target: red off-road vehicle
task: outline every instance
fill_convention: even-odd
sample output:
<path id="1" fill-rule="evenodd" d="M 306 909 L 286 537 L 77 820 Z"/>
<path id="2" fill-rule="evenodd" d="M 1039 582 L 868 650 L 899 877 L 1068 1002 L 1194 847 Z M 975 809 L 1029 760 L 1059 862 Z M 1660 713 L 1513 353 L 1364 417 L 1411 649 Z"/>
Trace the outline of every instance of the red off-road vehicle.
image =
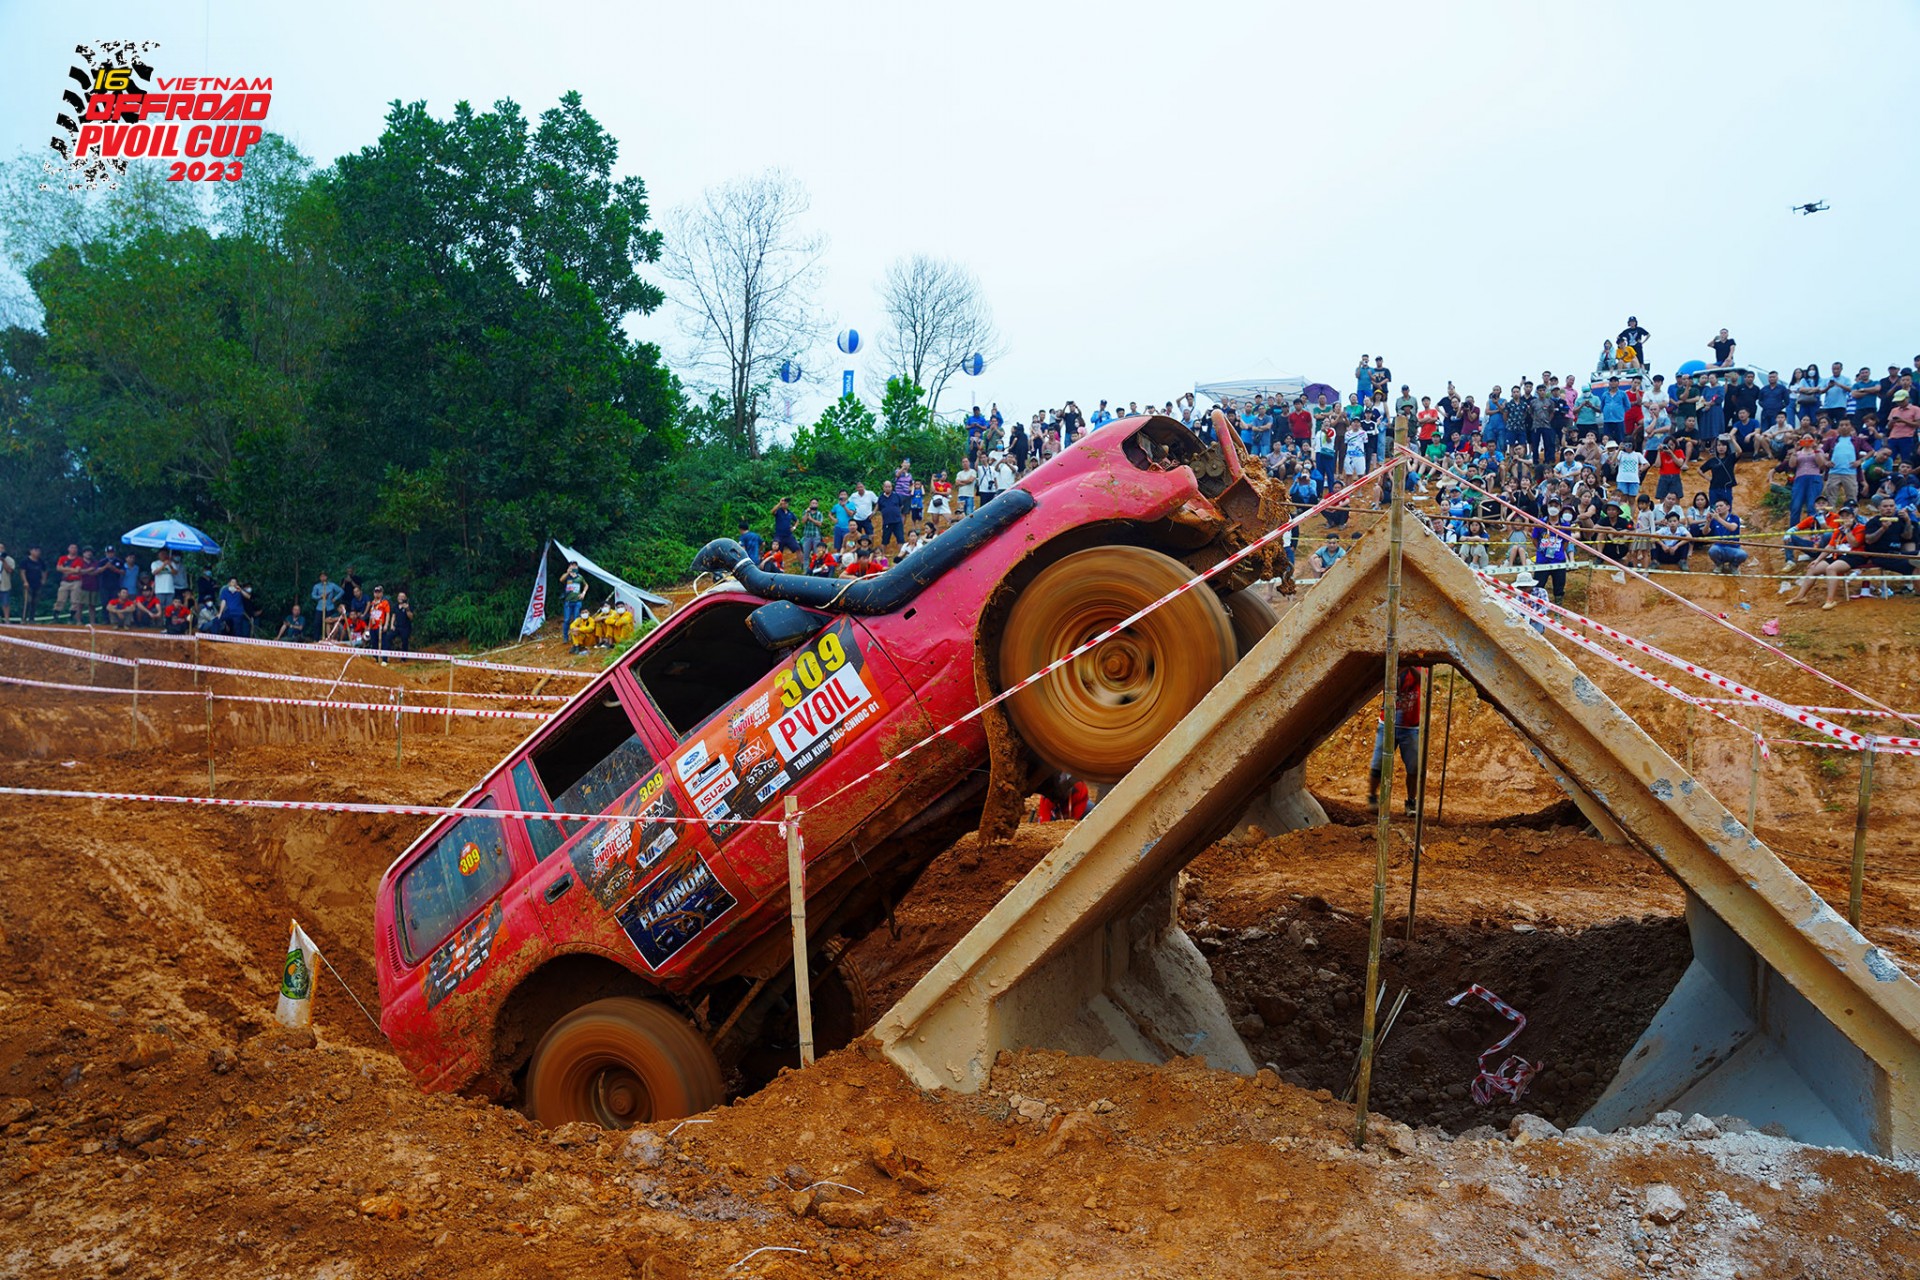
<path id="1" fill-rule="evenodd" d="M 973 721 L 896 767 L 834 792 L 1272 527 L 1283 514 L 1245 474 L 1235 443 L 1209 446 L 1171 418 L 1124 419 L 1095 432 L 886 572 L 853 582 L 762 572 L 728 539 L 708 545 L 695 568 L 734 576 L 675 613 L 516 748 L 461 802 L 464 807 L 604 815 L 588 823 L 466 817 L 440 819 L 383 874 L 376 905 L 381 1023 L 400 1058 L 425 1086 L 520 1100 L 544 1123 L 583 1119 L 614 1127 L 702 1110 L 722 1100 L 728 1069 L 749 1080 L 770 1075 L 794 1043 L 786 849 L 779 830 L 742 820 L 779 817 L 788 794 L 801 806 L 817 1043 L 843 1045 L 871 1019 L 857 976 L 837 963 L 847 943 L 881 922 L 931 858 L 979 821 L 990 783 L 1026 794 L 1050 771 L 1117 780 L 1214 685 L 1274 615 L 1247 587 L 1275 571 L 1272 546 L 1146 618 L 1005 704 L 1012 736 Z"/>

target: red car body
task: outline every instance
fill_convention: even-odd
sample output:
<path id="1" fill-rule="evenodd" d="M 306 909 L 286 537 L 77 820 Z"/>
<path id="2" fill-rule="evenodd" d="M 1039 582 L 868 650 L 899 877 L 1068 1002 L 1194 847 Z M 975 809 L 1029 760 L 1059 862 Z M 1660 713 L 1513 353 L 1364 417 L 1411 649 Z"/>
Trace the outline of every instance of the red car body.
<path id="1" fill-rule="evenodd" d="M 778 827 L 740 824 L 741 819 L 778 819 L 789 794 L 801 808 L 810 931 L 817 939 L 877 921 L 932 856 L 977 818 L 983 793 L 988 737 L 977 719 L 881 774 L 876 766 L 975 708 L 993 679 L 975 665 L 1003 592 L 1063 553 L 1114 540 L 1153 544 L 1196 566 L 1218 562 L 1257 504 L 1234 448 L 1207 448 L 1169 418 L 1133 418 L 1094 432 L 1020 481 L 1037 505 L 892 614 L 864 617 L 820 615 L 825 628 L 798 648 L 771 655 L 747 637 L 746 614 L 765 602 L 740 590 L 713 590 L 682 607 L 516 747 L 460 802 L 465 807 L 594 812 L 602 819 L 563 823 L 465 817 L 439 819 L 383 873 L 376 903 L 381 1024 L 399 1057 L 425 1088 L 512 1097 L 517 1073 L 548 1024 L 582 1002 L 617 991 L 644 995 L 676 1006 L 720 1051 L 754 992 L 791 965 L 786 847 Z"/>

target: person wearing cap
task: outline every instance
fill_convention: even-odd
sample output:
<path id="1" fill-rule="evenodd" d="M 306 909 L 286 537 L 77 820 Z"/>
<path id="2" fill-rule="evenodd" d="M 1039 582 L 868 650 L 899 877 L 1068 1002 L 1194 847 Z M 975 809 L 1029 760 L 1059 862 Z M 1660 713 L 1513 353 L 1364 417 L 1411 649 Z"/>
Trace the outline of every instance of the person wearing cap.
<path id="1" fill-rule="evenodd" d="M 1914 404 L 1910 390 L 1902 388 L 1892 391 L 1886 420 L 1888 444 L 1894 458 L 1899 461 L 1909 462 L 1914 461 L 1916 432 L 1920 430 L 1920 405 Z"/>
<path id="2" fill-rule="evenodd" d="M 1527 598 L 1527 602 L 1536 610 L 1543 608 L 1547 601 L 1547 591 L 1530 572 L 1524 570 L 1514 578 L 1513 584 L 1516 591 Z M 1544 622 L 1529 617 L 1528 624 L 1536 633 L 1544 635 L 1546 630 Z"/>

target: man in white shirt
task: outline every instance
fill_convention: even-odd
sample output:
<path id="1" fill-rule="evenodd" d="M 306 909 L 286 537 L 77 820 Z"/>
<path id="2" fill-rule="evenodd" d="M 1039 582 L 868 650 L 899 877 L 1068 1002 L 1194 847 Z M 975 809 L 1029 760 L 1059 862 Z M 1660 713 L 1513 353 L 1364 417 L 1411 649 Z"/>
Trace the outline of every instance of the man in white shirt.
<path id="1" fill-rule="evenodd" d="M 964 461 L 955 476 L 955 495 L 958 502 L 961 516 L 970 515 L 975 509 L 978 473 L 970 461 Z"/>
<path id="2" fill-rule="evenodd" d="M 150 570 L 152 576 L 154 593 L 159 600 L 162 611 L 172 603 L 177 590 L 178 569 L 170 551 L 163 549 L 158 558 L 151 563 Z"/>
<path id="3" fill-rule="evenodd" d="M 872 517 L 878 502 L 877 496 L 866 488 L 863 482 L 856 482 L 848 501 L 848 508 L 854 524 L 869 540 L 873 536 Z"/>

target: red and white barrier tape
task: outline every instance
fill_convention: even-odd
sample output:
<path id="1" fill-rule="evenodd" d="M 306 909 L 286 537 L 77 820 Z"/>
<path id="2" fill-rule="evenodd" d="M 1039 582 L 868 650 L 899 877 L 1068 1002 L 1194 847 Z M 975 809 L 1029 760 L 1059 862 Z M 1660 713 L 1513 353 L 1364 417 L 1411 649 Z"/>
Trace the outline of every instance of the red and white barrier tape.
<path id="1" fill-rule="evenodd" d="M 1672 696 L 1732 725 L 1745 733 L 1751 733 L 1747 726 L 1708 704 L 1709 700 L 1691 695 L 1633 662 L 1617 655 L 1560 623 L 1539 607 L 1543 603 L 1508 585 L 1485 575 L 1479 575 L 1518 611 L 1535 622 L 1599 657 L 1623 669 Z M 1765 739 L 1761 739 L 1763 756 L 1769 755 L 1765 745 Z"/>
<path id="2" fill-rule="evenodd" d="M 1393 466 L 1389 462 L 1334 492 L 1271 531 L 1093 637 L 1041 669 L 848 782 L 808 808 L 817 808 L 835 799 L 852 788 L 884 772 L 931 743 L 947 735 L 1093 649 L 1166 604 L 1266 546 L 1320 512 L 1345 502 L 1365 485 L 1376 480 Z"/>
<path id="3" fill-rule="evenodd" d="M 1594 546 L 1581 540 L 1563 528 L 1555 528 L 1497 495 L 1479 490 L 1486 499 L 1507 510 L 1526 524 L 1551 531 L 1601 562 L 1636 578 L 1685 607 L 1805 672 L 1863 702 L 1869 703 L 1908 723 L 1920 725 L 1920 716 L 1900 712 L 1853 688 L 1837 678 L 1734 624 L 1729 620 L 1655 581 L 1637 569 L 1607 556 Z M 1446 470 L 1403 445 L 1397 448 L 1412 464 L 1429 473 L 1447 475 Z"/>
<path id="4" fill-rule="evenodd" d="M 71 658 L 129 667 L 136 665 L 135 660 L 123 658 L 116 655 L 80 651 L 67 646 L 34 641 L 14 636 L 0 635 L 0 643 L 52 653 Z"/>
<path id="5" fill-rule="evenodd" d="M 551 717 L 551 712 L 437 706 L 400 701 L 384 703 L 359 703 L 313 699 L 279 698 L 254 695 L 215 693 L 210 690 L 137 690 L 114 687 L 83 686 L 33 680 L 0 674 L 0 683 L 90 694 L 130 696 L 202 698 L 215 701 L 310 707 L 314 708 L 452 716 L 461 718 L 508 719 L 543 721 Z"/>
<path id="6" fill-rule="evenodd" d="M 1843 715 L 1879 718 L 1911 719 L 1913 714 L 1874 709 L 1824 706 L 1801 706 L 1802 710 L 1827 715 Z M 1704 698 L 1702 701 L 1736 705 L 1745 703 L 1743 699 L 1733 698 Z"/>
<path id="7" fill-rule="evenodd" d="M 186 671 L 204 675 L 328 685 L 332 688 L 354 688 L 385 692 L 401 687 L 421 696 L 446 696 L 446 691 L 404 686 L 388 685 L 287 673 L 269 672 L 199 663 L 190 663 L 151 658 L 126 659 L 111 655 L 97 655 L 63 646 L 33 643 L 0 634 L 0 643 L 16 644 L 61 654 L 80 661 L 97 659 L 116 665 Z M 530 700 L 565 702 L 570 695 L 455 690 L 453 697 L 492 700 Z"/>
<path id="8" fill-rule="evenodd" d="M 199 638 L 204 641 L 231 644 L 264 646 L 303 651 L 407 661 L 446 661 L 458 666 L 514 673 L 557 676 L 591 680 L 600 672 L 496 663 L 425 651 L 384 650 L 343 645 L 327 641 L 303 643 L 202 633 Z"/>
<path id="9" fill-rule="evenodd" d="M 1669 653 L 1644 641 L 1557 604 L 1535 601 L 1539 605 L 1613 640 L 1733 694 L 1746 704 L 1758 706 L 1847 744 L 1857 747 L 1871 739 L 1897 746 L 1920 746 L 1920 738 L 1865 735 L 1829 721 L 1808 708 L 1791 704 Z"/>
<path id="10" fill-rule="evenodd" d="M 123 793 L 0 786 L 0 794 L 32 798 L 50 798 L 137 803 L 162 803 L 214 808 L 252 808 L 278 810 L 440 817 L 473 817 L 532 821 L 575 822 L 623 821 L 639 824 L 699 825 L 708 820 L 698 817 L 674 817 L 585 814 L 453 806 L 375 804 L 358 802 L 312 801 L 187 796 L 137 793 Z M 728 819 L 727 825 L 783 828 L 785 820 Z"/>
<path id="11" fill-rule="evenodd" d="M 108 628 L 58 627 L 36 624 L 29 629 L 39 632 L 62 632 L 72 634 L 102 634 L 111 636 L 189 643 L 196 639 L 207 642 L 263 646 L 307 652 L 416 661 L 447 661 L 459 666 L 505 672 L 593 679 L 599 672 L 498 663 L 433 652 L 382 650 L 322 641 L 303 643 L 205 633 L 194 636 L 177 636 L 161 632 L 129 631 Z M 24 641 L 19 637 L 0 636 L 0 640 L 10 640 L 42 648 L 62 648 Z M 129 659 L 115 659 L 100 653 L 98 660 L 128 663 Z M 0 626 L 25 629 L 25 624 L 5 623 Z"/>
<path id="12" fill-rule="evenodd" d="M 1472 1098 L 1480 1106 L 1490 1105 L 1496 1097 L 1504 1097 L 1517 1104 L 1534 1077 L 1544 1064 L 1529 1061 L 1516 1055 L 1507 1057 L 1490 1071 L 1487 1066 L 1488 1059 L 1508 1048 L 1526 1027 L 1527 1018 L 1479 984 L 1470 984 L 1469 988 L 1446 1001 L 1450 1007 L 1456 1007 L 1469 996 L 1476 996 L 1516 1024 L 1511 1032 L 1478 1056 L 1478 1072 L 1470 1088 Z"/>
<path id="13" fill-rule="evenodd" d="M 1887 754 L 1913 756 L 1920 756 L 1920 748 L 1889 745 L 1888 739 L 1871 739 L 1869 748 L 1861 748 L 1838 742 L 1818 740 L 1776 739 L 1764 739 L 1764 741 L 1779 745 L 1805 746 L 1837 750 L 1857 750 L 1868 749 L 1878 754 Z"/>

